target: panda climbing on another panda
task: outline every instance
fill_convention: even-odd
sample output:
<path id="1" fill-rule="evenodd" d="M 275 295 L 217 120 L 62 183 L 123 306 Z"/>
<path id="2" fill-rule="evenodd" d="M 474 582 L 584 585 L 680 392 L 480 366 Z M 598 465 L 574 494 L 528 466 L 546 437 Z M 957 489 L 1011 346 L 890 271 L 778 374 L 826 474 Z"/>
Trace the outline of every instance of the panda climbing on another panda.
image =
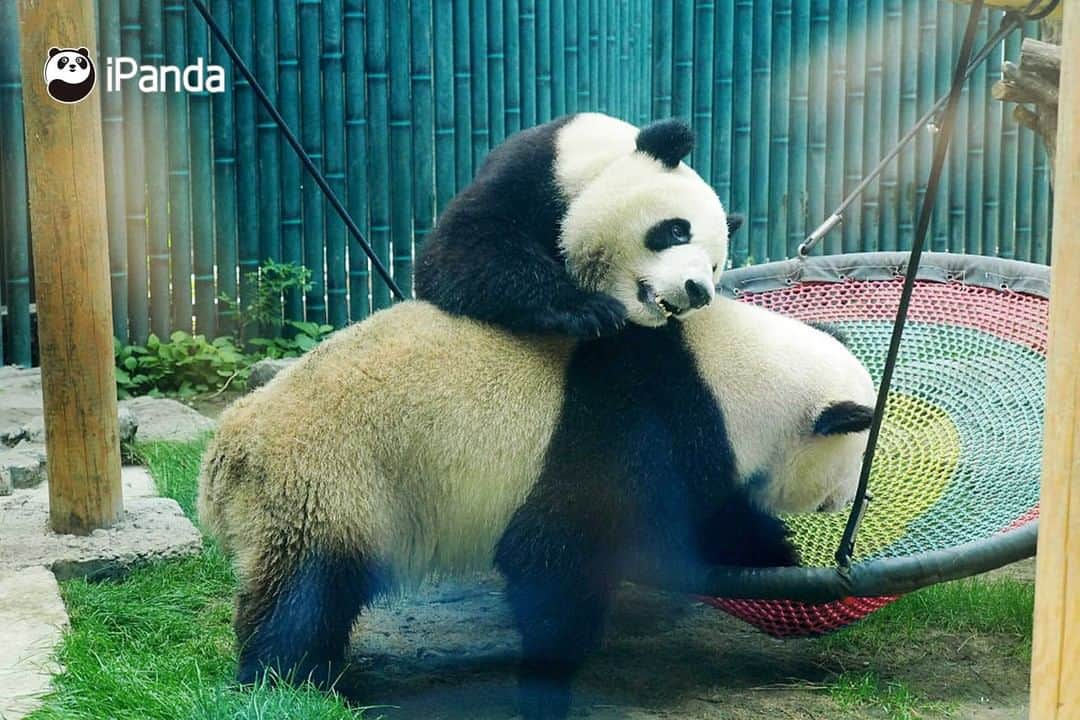
<path id="1" fill-rule="evenodd" d="M 715 193 L 686 166 L 666 162 L 683 150 L 675 132 L 653 141 L 619 125 L 626 142 L 597 154 L 605 125 L 593 117 L 594 142 L 579 134 L 581 157 L 562 156 L 563 179 L 573 199 L 557 222 L 560 265 L 500 280 L 516 299 L 523 326 L 553 316 L 581 328 L 558 304 L 569 296 L 616 298 L 625 326 L 607 336 L 583 340 L 574 332 L 515 332 L 419 301 L 404 302 L 337 333 L 269 383 L 226 409 L 202 464 L 199 517 L 233 557 L 239 583 L 235 615 L 240 681 L 250 683 L 271 672 L 294 682 L 333 684 L 343 666 L 355 617 L 380 595 L 414 586 L 431 575 L 497 569 L 506 580 L 506 596 L 522 640 L 519 707 L 526 720 L 565 718 L 576 673 L 602 638 L 604 619 L 618 583 L 627 579 L 694 591 L 715 566 L 766 567 L 798 563 L 797 553 L 776 514 L 843 506 L 854 493 L 874 395 L 868 371 L 837 340 L 794 320 L 715 296 L 712 283 L 727 257 L 728 219 Z M 498 270 L 475 255 L 443 255 L 445 278 L 468 272 L 474 289 L 489 303 L 498 289 L 475 275 Z M 506 224 L 536 223 L 537 205 L 523 202 Z"/>
<path id="2" fill-rule="evenodd" d="M 60 48 L 54 47 L 49 49 L 49 57 L 44 69 L 44 77 L 49 95 L 58 101 L 65 103 L 76 103 L 86 98 L 93 88 L 96 80 L 94 65 L 86 48 Z"/>
<path id="3" fill-rule="evenodd" d="M 716 271 L 701 273 L 668 297 L 659 299 L 644 317 L 634 299 L 648 288 L 631 283 L 597 292 L 589 276 L 600 263 L 620 260 L 600 254 L 586 257 L 567 246 L 571 223 L 582 223 L 590 233 L 635 232 L 654 253 L 673 247 L 662 266 L 670 267 L 675 255 L 693 256 L 694 250 L 676 247 L 689 244 L 689 225 L 694 219 L 697 243 L 722 242 L 742 224 L 742 217 L 732 216 L 718 224 L 687 216 L 656 227 L 636 227 L 636 201 L 641 194 L 668 195 L 671 206 L 687 215 L 713 208 L 709 198 L 699 198 L 704 182 L 681 161 L 693 148 L 693 133 L 686 124 L 676 120 L 658 121 L 640 131 L 633 125 L 601 113 L 579 113 L 516 133 L 492 151 L 473 182 L 449 203 L 418 256 L 414 283 L 418 298 L 427 300 L 448 312 L 491 322 L 516 331 L 549 333 L 585 338 L 614 334 L 628 321 L 661 325 L 669 314 L 695 309 L 713 298 Z M 586 208 L 599 203 L 623 212 L 605 214 L 614 224 L 600 226 Z M 686 199 L 677 196 L 686 188 L 692 189 Z M 567 273 L 568 258 L 576 263 Z"/>

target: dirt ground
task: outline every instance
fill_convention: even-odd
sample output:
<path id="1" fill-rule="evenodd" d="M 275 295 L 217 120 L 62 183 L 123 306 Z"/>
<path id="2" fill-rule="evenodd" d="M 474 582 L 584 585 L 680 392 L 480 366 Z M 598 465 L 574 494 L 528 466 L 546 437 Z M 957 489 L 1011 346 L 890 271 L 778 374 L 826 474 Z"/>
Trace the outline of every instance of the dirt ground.
<path id="1" fill-rule="evenodd" d="M 873 657 L 827 647 L 818 640 L 775 640 L 718 611 L 686 598 L 628 586 L 621 592 L 602 649 L 590 660 L 577 684 L 572 718 L 654 720 L 665 719 L 720 720 L 889 718 L 883 709 L 866 706 L 844 708 L 830 694 L 827 686 L 840 672 L 873 672 L 884 682 L 899 682 L 922 699 L 915 717 L 969 720 L 1018 720 L 1026 717 L 1027 662 L 992 637 L 930 634 L 916 643 L 900 644 L 886 655 Z M 514 668 L 519 648 L 495 578 L 484 578 L 467 583 L 443 582 L 411 598 L 373 609 L 359 627 L 353 642 L 355 669 L 345 680 L 365 703 L 393 705 L 379 710 L 388 720 L 506 720 L 514 717 Z M 1023 569 L 1009 573 L 1030 574 Z"/>

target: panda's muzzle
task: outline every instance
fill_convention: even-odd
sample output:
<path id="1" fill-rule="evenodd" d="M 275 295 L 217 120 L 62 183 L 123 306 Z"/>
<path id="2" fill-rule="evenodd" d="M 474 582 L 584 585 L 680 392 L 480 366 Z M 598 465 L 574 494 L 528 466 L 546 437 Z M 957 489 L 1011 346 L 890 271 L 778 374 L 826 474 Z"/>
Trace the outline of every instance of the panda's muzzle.
<path id="1" fill-rule="evenodd" d="M 651 285 L 643 279 L 639 279 L 637 296 L 639 301 L 646 307 L 654 310 L 666 319 L 673 317 L 677 319 L 693 310 L 703 307 L 711 302 L 712 295 L 707 288 L 702 286 L 694 280 L 687 280 L 684 286 L 685 295 L 678 293 L 679 297 L 665 297 L 659 296 Z"/>

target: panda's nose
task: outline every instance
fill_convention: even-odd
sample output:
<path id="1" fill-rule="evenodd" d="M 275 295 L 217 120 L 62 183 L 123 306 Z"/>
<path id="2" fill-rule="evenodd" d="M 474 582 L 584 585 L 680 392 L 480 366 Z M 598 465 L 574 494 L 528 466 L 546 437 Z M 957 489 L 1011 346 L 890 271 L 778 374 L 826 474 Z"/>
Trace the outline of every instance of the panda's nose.
<path id="1" fill-rule="evenodd" d="M 686 281 L 685 287 L 690 304 L 695 309 L 703 307 L 709 303 L 711 299 L 711 295 L 707 286 L 700 282 L 692 279 Z"/>

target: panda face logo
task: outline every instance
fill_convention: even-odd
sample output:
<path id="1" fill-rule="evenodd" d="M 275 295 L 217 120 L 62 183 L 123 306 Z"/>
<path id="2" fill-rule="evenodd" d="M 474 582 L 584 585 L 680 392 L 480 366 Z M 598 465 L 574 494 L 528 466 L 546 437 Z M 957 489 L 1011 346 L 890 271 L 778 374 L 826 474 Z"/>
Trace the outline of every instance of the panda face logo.
<path id="1" fill-rule="evenodd" d="M 52 47 L 44 68 L 44 77 L 48 93 L 56 101 L 68 104 L 78 103 L 87 97 L 95 85 L 96 77 L 94 64 L 86 48 L 60 48 Z"/>

